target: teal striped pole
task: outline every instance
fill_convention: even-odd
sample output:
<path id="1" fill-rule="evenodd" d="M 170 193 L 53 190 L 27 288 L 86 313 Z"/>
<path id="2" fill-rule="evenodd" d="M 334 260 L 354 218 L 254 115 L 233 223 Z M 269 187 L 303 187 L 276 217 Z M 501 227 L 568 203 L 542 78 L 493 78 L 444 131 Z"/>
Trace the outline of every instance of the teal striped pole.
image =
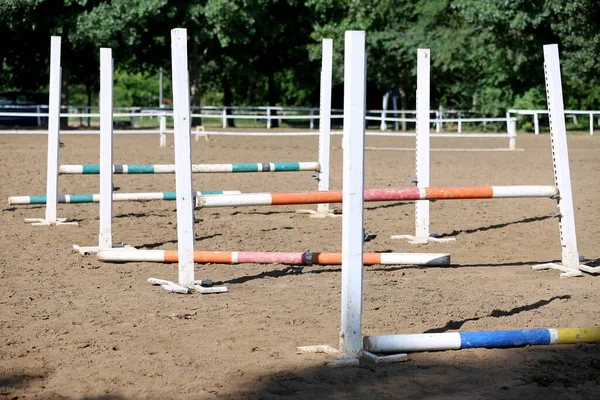
<path id="1" fill-rule="evenodd" d="M 320 165 L 318 162 L 279 162 L 275 163 L 252 163 L 230 164 L 196 164 L 192 165 L 192 173 L 240 173 L 263 172 L 288 172 L 309 171 L 320 172 Z M 114 165 L 113 170 L 114 174 L 170 174 L 175 173 L 175 165 L 169 164 L 131 164 L 127 165 Z M 59 168 L 59 174 L 100 174 L 100 165 L 89 164 L 91 165 L 61 165 Z"/>
<path id="2" fill-rule="evenodd" d="M 163 200 L 174 201 L 176 198 L 176 192 L 157 192 L 153 193 L 113 193 L 113 201 L 140 201 Z M 58 195 L 58 203 L 64 204 L 79 203 L 98 203 L 100 200 L 100 194 L 68 194 L 68 195 Z M 12 196 L 8 198 L 9 205 L 46 204 L 47 199 L 46 196 Z M 229 194 L 240 194 L 240 191 L 202 191 L 200 192 L 195 192 L 195 196 L 203 196 Z"/>

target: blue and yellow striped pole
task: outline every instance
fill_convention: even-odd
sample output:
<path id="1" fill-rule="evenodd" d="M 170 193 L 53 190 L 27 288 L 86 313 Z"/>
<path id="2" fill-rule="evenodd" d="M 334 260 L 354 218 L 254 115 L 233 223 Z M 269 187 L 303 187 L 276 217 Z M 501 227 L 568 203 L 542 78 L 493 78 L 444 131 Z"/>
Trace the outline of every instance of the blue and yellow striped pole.
<path id="1" fill-rule="evenodd" d="M 453 350 L 475 348 L 510 348 L 541 345 L 588 343 L 600 343 L 600 327 L 581 328 L 534 329 L 530 330 L 506 330 L 475 332 L 454 332 L 444 333 L 367 336 L 363 338 L 363 350 L 373 353 L 400 353 L 430 351 Z"/>

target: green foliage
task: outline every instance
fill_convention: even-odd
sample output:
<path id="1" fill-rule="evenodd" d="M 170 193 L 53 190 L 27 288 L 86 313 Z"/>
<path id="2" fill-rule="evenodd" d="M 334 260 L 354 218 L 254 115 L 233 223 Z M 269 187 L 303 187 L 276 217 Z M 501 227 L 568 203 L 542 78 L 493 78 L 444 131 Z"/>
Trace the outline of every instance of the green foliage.
<path id="1" fill-rule="evenodd" d="M 120 70 L 116 70 L 114 76 L 115 89 L 114 94 L 114 105 L 118 107 L 121 106 L 148 106 L 157 107 L 159 104 L 159 80 L 157 75 L 150 75 L 139 72 L 129 74 Z"/>
<path id="2" fill-rule="evenodd" d="M 566 108 L 600 109 L 600 57 L 600 2 L 593 0 L 438 0 L 396 1 L 392 0 L 190 0 L 185 2 L 164 0 L 2 0 L 0 4 L 0 36 L 10 39 L 0 41 L 0 84 L 2 88 L 40 90 L 48 85 L 48 40 L 50 35 L 61 35 L 63 39 L 63 81 L 67 83 L 63 94 L 72 96 L 69 102 L 97 103 L 99 47 L 112 47 L 115 61 L 115 104 L 120 105 L 158 105 L 157 71 L 161 66 L 168 72 L 170 64 L 170 29 L 185 26 L 188 30 L 189 71 L 193 104 L 272 104 L 305 106 L 318 104 L 321 38 L 334 38 L 334 102 L 340 106 L 343 72 L 344 31 L 361 28 L 367 32 L 368 80 L 368 106 L 379 108 L 382 94 L 391 89 L 401 91 L 406 108 L 414 107 L 416 83 L 416 48 L 430 48 L 432 57 L 432 107 L 459 109 L 482 115 L 501 115 L 509 108 L 545 108 L 542 45 L 557 42 L 560 47 Z"/>

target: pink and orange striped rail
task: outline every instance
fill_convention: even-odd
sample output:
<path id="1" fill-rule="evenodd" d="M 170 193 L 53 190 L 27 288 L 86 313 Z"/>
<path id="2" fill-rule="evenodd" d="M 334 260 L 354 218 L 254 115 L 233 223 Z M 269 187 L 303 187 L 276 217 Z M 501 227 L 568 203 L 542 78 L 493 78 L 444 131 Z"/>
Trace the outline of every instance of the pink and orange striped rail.
<path id="1" fill-rule="evenodd" d="M 237 252 L 215 251 L 194 251 L 194 263 L 240 264 L 244 263 L 267 264 L 312 265 L 342 265 L 342 253 L 291 252 Z M 363 253 L 363 260 L 365 265 L 446 265 L 450 264 L 450 254 L 394 253 Z M 178 250 L 141 250 L 124 248 L 126 249 L 119 249 L 99 250 L 98 257 L 101 261 L 115 262 L 145 262 L 178 263 Z"/>
<path id="2" fill-rule="evenodd" d="M 501 198 L 551 198 L 558 195 L 558 189 L 554 186 L 520 185 L 522 186 L 494 186 L 472 187 L 443 187 L 388 189 L 372 189 L 364 191 L 364 202 L 393 201 L 440 200 L 482 199 Z M 254 206 L 340 203 L 342 202 L 342 192 L 326 191 L 328 192 L 302 192 L 280 193 L 248 193 L 228 195 L 197 197 L 196 202 L 196 207 Z"/>

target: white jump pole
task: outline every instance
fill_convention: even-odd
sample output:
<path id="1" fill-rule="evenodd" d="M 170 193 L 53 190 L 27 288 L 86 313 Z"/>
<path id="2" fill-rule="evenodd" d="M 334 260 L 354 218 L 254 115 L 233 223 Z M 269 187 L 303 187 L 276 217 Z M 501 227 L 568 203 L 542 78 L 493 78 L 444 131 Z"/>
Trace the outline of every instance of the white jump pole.
<path id="1" fill-rule="evenodd" d="M 562 249 L 562 265 L 551 263 L 534 266 L 535 270 L 552 268 L 562 271 L 561 277 L 568 277 L 581 275 L 582 270 L 591 273 L 600 273 L 600 267 L 590 267 L 580 264 L 577 244 L 574 213 L 568 152 L 561 78 L 558 44 L 544 45 L 544 68 L 546 84 L 546 90 L 549 115 L 551 139 L 555 184 L 559 189 L 558 202 L 558 211 L 560 238 Z"/>
<path id="2" fill-rule="evenodd" d="M 222 293 L 227 291 L 226 287 L 210 288 L 204 288 L 200 285 L 201 281 L 194 281 L 194 227 L 192 177 L 191 139 L 190 130 L 191 126 L 190 113 L 189 82 L 187 47 L 187 31 L 184 27 L 171 30 L 172 67 L 173 99 L 174 141 L 176 174 L 177 233 L 178 241 L 178 284 L 173 282 L 149 277 L 148 282 L 156 285 L 160 285 L 167 291 L 178 293 L 189 293 L 193 291 L 204 294 L 213 293 Z"/>
<path id="3" fill-rule="evenodd" d="M 167 122 L 165 114 L 160 114 L 159 120 L 160 140 L 160 147 L 166 147 L 167 145 L 167 139 L 166 132 L 167 126 L 166 122 Z M 164 105 L 161 105 L 161 108 L 164 108 Z"/>
<path id="4" fill-rule="evenodd" d="M 173 97 L 174 139 L 176 174 L 176 193 L 177 215 L 179 285 L 188 288 L 193 288 L 194 282 L 194 198 L 192 191 L 191 153 L 191 143 L 190 128 L 191 130 L 187 46 L 187 29 L 178 28 L 171 31 L 172 49 L 172 65 Z"/>
<path id="5" fill-rule="evenodd" d="M 58 178 L 59 141 L 60 121 L 61 91 L 61 36 L 51 36 L 50 63 L 50 69 L 48 121 L 48 145 L 47 168 L 47 198 L 45 215 L 45 219 L 35 218 L 25 219 L 26 222 L 30 222 L 35 226 L 60 225 L 77 225 L 77 222 L 71 222 L 67 219 L 61 218 L 57 218 Z"/>
<path id="6" fill-rule="evenodd" d="M 342 265 L 341 316 L 340 351 L 348 357 L 358 357 L 362 350 L 361 315 L 362 310 L 363 274 L 364 184 L 364 158 L 366 95 L 366 76 L 365 31 L 346 31 L 345 36 L 344 95 L 344 135 L 346 147 L 343 159 Z"/>
<path id="7" fill-rule="evenodd" d="M 517 150 L 516 143 L 517 135 L 516 118 L 509 118 L 508 120 L 508 124 L 509 146 L 509 150 L 511 151 L 515 151 Z"/>
<path id="8" fill-rule="evenodd" d="M 160 114 L 159 120 L 160 140 L 160 147 L 166 147 L 167 143 L 166 130 L 166 118 L 165 114 Z M 163 99 L 163 70 L 161 66 L 159 69 L 159 108 L 164 108 Z"/>
<path id="9" fill-rule="evenodd" d="M 343 190 L 342 245 L 341 325 L 339 350 L 327 345 L 297 347 L 297 353 L 326 353 L 339 359 L 326 363 L 333 367 L 358 365 L 361 356 L 375 363 L 402 361 L 407 359 L 405 354 L 380 357 L 363 350 L 361 324 L 363 284 L 364 206 L 363 192 L 364 188 L 364 158 L 366 99 L 366 74 L 365 35 L 364 31 L 346 31 L 345 38 L 344 82 Z"/>
<path id="10" fill-rule="evenodd" d="M 417 67 L 416 120 L 416 184 L 418 188 L 427 188 L 430 184 L 430 49 L 417 49 Z M 456 239 L 452 238 L 440 239 L 430 236 L 430 204 L 428 200 L 415 202 L 415 235 L 394 235 L 391 239 L 407 239 L 410 244 L 424 244 L 430 241 L 441 242 L 452 241 Z"/>
<path id="11" fill-rule="evenodd" d="M 384 131 L 387 129 L 387 125 L 386 121 L 387 113 L 388 106 L 389 92 L 386 92 L 382 98 L 382 109 L 381 116 L 380 131 Z M 396 117 L 395 114 L 394 117 Z"/>
<path id="12" fill-rule="evenodd" d="M 99 167 L 100 171 L 99 216 L 99 239 L 98 246 L 85 246 L 73 245 L 73 249 L 83 255 L 94 254 L 101 250 L 113 249 L 112 242 L 113 193 L 113 110 L 114 64 L 112 56 L 112 49 L 108 48 L 100 48 L 100 97 L 100 154 Z M 124 244 L 117 248 L 130 247 Z"/>
<path id="13" fill-rule="evenodd" d="M 358 358 L 362 351 L 361 313 L 362 309 L 363 247 L 364 192 L 364 148 L 366 100 L 365 101 L 366 81 L 365 31 L 346 31 L 345 36 L 344 81 L 343 187 L 342 238 L 342 279 L 341 302 L 341 325 L 339 350 L 327 345 L 300 347 L 296 348 L 298 353 L 325 352 L 340 359 L 329 363 L 334 366 L 358 365 Z"/>
<path id="14" fill-rule="evenodd" d="M 430 49 L 417 49 L 417 114 L 416 137 L 416 171 L 417 187 L 422 188 L 429 187 L 430 183 L 430 140 L 429 136 L 430 112 Z M 417 201 L 415 204 L 415 232 L 416 240 L 422 242 L 427 243 L 429 236 L 429 226 L 430 222 L 429 207 L 429 201 Z"/>
<path id="15" fill-rule="evenodd" d="M 101 48 L 100 51 L 100 158 L 100 194 L 99 249 L 112 249 L 113 184 L 113 172 L 112 170 L 113 160 L 113 73 L 114 67 L 111 48 Z"/>
<path id="16" fill-rule="evenodd" d="M 318 191 L 329 191 L 330 173 L 331 121 L 331 105 L 332 75 L 333 39 L 322 39 L 322 63 L 320 89 L 320 105 L 319 128 L 319 161 L 320 169 L 317 177 L 318 181 Z M 297 210 L 298 213 L 309 214 L 313 217 L 318 218 L 332 217 L 335 216 L 330 210 L 329 204 L 318 204 L 316 213 L 314 210 Z"/>
<path id="17" fill-rule="evenodd" d="M 331 116 L 332 66 L 332 61 L 333 43 L 332 39 L 323 39 L 321 82 L 320 104 L 319 137 L 319 156 L 320 170 L 318 176 L 318 191 L 329 191 L 330 157 Z M 329 212 L 329 204 L 319 204 L 317 212 L 322 215 L 327 215 Z"/>

